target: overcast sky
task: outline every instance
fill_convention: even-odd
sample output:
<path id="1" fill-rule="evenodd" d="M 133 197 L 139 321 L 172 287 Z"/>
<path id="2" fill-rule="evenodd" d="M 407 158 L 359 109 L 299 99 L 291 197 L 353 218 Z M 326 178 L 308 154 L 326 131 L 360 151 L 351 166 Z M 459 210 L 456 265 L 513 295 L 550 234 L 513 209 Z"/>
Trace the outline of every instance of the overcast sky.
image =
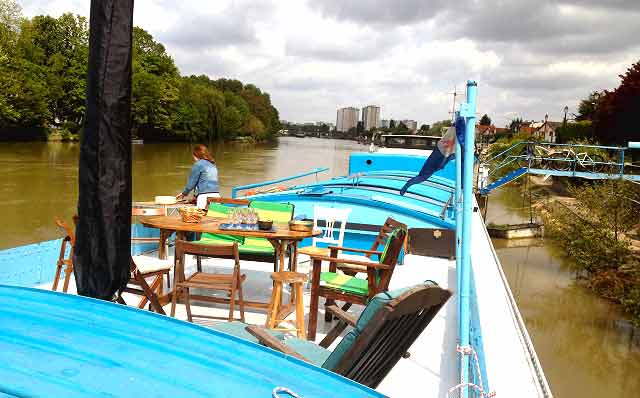
<path id="1" fill-rule="evenodd" d="M 238 0 L 136 0 L 133 21 L 164 44 L 183 74 L 206 74 L 213 78 L 230 77 L 254 84 L 268 92 L 282 119 L 301 122 L 321 120 L 335 123 L 336 109 L 343 106 L 380 105 L 382 118 L 415 119 L 421 124 L 448 118 L 454 86 L 462 93 L 466 79 L 477 79 L 479 90 L 479 112 L 489 114 L 499 127 L 516 117 L 541 121 L 547 112 L 552 120 L 561 120 L 565 104 L 574 112 L 579 101 L 594 90 L 615 88 L 619 82 L 618 76 L 640 58 L 640 0 L 309 0 Z M 88 16 L 90 0 L 18 0 L 26 16 L 71 12 Z"/>

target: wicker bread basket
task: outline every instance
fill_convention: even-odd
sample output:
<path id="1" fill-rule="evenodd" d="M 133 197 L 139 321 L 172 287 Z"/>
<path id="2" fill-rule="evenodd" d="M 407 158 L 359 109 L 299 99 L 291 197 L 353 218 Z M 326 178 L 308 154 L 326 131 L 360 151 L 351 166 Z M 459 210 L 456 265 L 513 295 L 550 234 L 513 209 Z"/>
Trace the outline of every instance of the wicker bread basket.
<path id="1" fill-rule="evenodd" d="M 202 218 L 206 213 L 205 211 L 196 207 L 179 207 L 179 213 L 183 222 L 188 223 L 199 223 L 202 219 Z"/>

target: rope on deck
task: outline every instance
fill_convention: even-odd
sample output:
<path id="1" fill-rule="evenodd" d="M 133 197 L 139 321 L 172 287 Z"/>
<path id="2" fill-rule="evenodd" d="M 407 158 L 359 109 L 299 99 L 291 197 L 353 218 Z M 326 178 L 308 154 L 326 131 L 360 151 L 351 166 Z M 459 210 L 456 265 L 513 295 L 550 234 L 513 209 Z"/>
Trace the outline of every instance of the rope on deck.
<path id="1" fill-rule="evenodd" d="M 478 358 L 476 351 L 470 346 L 463 346 L 457 345 L 456 351 L 460 354 L 460 360 L 461 364 L 460 369 L 460 383 L 454 386 L 447 391 L 446 398 L 450 397 L 453 392 L 457 390 L 461 390 L 466 387 L 472 388 L 478 392 L 480 397 L 492 398 L 496 396 L 496 391 L 485 392 Z M 470 382 L 465 382 L 464 377 L 464 373 L 462 369 L 463 357 L 466 355 L 472 355 L 475 364 L 477 380 L 479 384 L 477 384 Z"/>
<path id="2" fill-rule="evenodd" d="M 287 394 L 292 397 L 297 398 L 301 398 L 300 395 L 299 395 L 288 389 L 284 387 L 275 387 L 272 392 L 272 398 L 280 398 L 280 394 Z"/>

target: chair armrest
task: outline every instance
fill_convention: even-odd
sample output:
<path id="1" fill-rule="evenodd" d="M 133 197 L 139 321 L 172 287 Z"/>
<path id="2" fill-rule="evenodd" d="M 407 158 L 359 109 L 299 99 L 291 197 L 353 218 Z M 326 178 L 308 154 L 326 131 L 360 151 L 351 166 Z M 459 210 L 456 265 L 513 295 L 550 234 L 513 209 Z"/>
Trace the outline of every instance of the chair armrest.
<path id="1" fill-rule="evenodd" d="M 338 264 L 346 264 L 359 265 L 364 266 L 368 268 L 379 269 L 387 269 L 391 268 L 387 265 L 375 262 L 371 262 L 359 261 L 348 259 L 336 257 L 330 257 L 325 255 L 319 254 L 310 254 L 311 260 L 318 260 L 330 262 Z"/>
<path id="2" fill-rule="evenodd" d="M 304 361 L 311 363 L 308 359 L 304 357 L 290 347 L 285 344 L 281 341 L 276 338 L 272 335 L 263 327 L 256 326 L 254 325 L 250 325 L 245 328 L 246 331 L 252 335 L 257 338 L 260 343 L 268 347 L 281 352 L 288 355 L 295 357 Z"/>
<path id="3" fill-rule="evenodd" d="M 379 256 L 382 255 L 382 251 L 368 250 L 362 249 L 350 248 L 338 246 L 330 246 L 328 247 L 330 250 L 333 249 L 344 251 L 358 253 L 362 253 L 366 254 L 377 255 Z"/>
<path id="4" fill-rule="evenodd" d="M 355 316 L 344 311 L 339 307 L 336 305 L 332 305 L 327 307 L 326 306 L 326 311 L 328 311 L 341 320 L 345 322 L 350 326 L 355 327 L 357 320 Z"/>

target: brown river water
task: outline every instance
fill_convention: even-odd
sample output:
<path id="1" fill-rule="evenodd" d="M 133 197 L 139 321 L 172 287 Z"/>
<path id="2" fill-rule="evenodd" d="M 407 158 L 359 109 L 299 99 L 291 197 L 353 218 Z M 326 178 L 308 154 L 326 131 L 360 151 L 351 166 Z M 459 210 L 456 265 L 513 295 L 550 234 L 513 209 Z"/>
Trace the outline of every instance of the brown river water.
<path id="1" fill-rule="evenodd" d="M 494 240 L 495 247 L 521 311 L 555 397 L 560 398 L 640 397 L 640 330 L 631 327 L 618 307 L 594 295 L 588 290 L 575 284 L 568 269 L 571 260 L 565 258 L 547 241 L 536 239 L 523 241 Z M 61 236 L 53 222 L 55 216 L 69 219 L 75 212 L 77 193 L 77 164 L 79 145 L 71 143 L 0 143 L 0 212 L 4 226 L 0 231 L 0 249 L 56 238 Z M 233 186 L 283 177 L 319 167 L 330 167 L 329 171 L 319 175 L 319 179 L 347 174 L 349 152 L 367 149 L 352 141 L 284 137 L 272 144 L 225 143 L 216 145 L 212 150 L 219 167 L 221 193 L 228 197 Z M 155 195 L 175 195 L 184 187 L 191 165 L 190 144 L 133 144 L 133 196 L 135 201 L 151 201 Z M 508 190 L 502 190 L 490 198 L 487 219 L 496 223 L 518 222 L 524 215 L 521 210 L 514 209 L 522 205 L 521 197 Z M 314 181 L 316 177 L 310 176 L 299 181 Z"/>

